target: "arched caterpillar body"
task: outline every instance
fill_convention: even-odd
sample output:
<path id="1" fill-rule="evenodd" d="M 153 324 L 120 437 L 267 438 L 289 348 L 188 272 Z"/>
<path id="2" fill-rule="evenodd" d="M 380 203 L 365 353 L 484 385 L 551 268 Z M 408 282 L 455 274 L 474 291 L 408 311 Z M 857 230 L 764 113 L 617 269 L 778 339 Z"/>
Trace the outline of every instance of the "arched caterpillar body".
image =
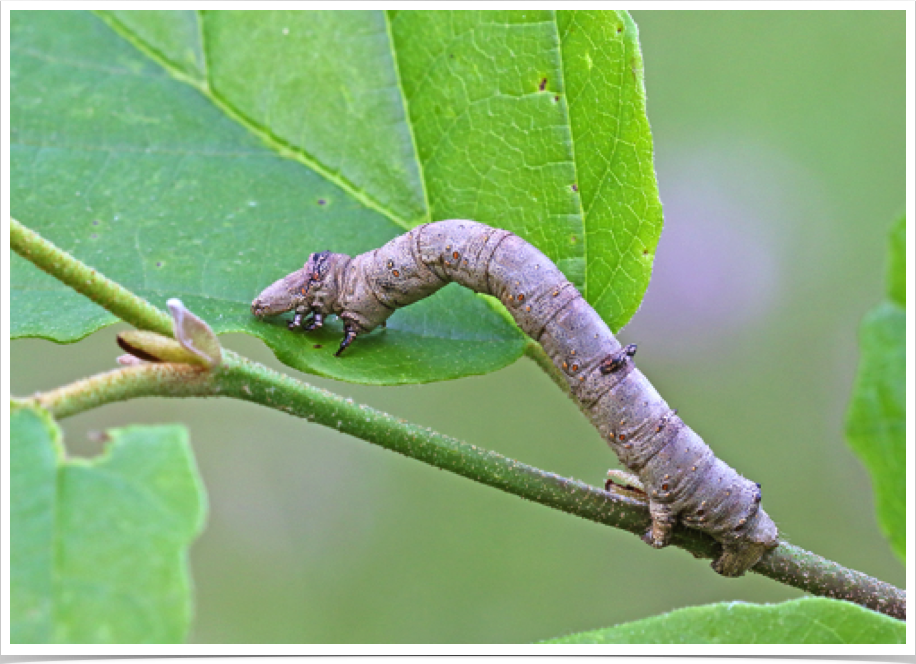
<path id="1" fill-rule="evenodd" d="M 451 281 L 499 298 L 525 333 L 538 342 L 565 378 L 575 400 L 625 466 L 637 475 L 646 492 L 652 524 L 642 538 L 656 549 L 666 545 L 676 522 L 707 533 L 722 544 L 722 553 L 712 564 L 717 573 L 738 577 L 757 562 L 766 550 L 777 545 L 777 527 L 760 506 L 759 485 L 746 479 L 716 457 L 709 447 L 675 414 L 631 360 L 636 346 L 623 347 L 577 289 L 542 252 L 516 235 L 472 221 L 450 220 L 422 225 L 376 249 L 354 257 L 324 251 L 312 254 L 303 268 L 273 283 L 251 303 L 252 314 L 261 317 L 294 310 L 295 316 L 289 327 L 310 330 L 321 325 L 325 316 L 336 313 L 343 321 L 345 333 L 338 355 L 355 339 L 387 321 L 394 311 L 428 296 Z"/>

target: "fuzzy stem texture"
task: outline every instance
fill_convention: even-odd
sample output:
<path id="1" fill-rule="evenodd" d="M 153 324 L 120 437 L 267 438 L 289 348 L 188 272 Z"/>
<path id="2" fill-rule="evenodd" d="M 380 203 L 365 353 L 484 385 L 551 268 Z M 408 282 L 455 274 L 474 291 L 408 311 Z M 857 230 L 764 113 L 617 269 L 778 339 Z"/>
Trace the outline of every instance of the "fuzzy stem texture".
<path id="1" fill-rule="evenodd" d="M 294 379 L 224 349 L 223 365 L 213 371 L 190 365 L 170 364 L 145 364 L 101 374 L 32 398 L 58 419 L 112 402 L 147 396 L 180 397 L 227 396 L 267 406 L 335 429 L 404 455 L 523 498 L 592 521 L 642 535 L 650 523 L 647 505 L 636 499 L 610 493 L 579 481 L 559 476 L 419 426 Z M 751 571 L 816 595 L 849 601 L 905 621 L 906 592 L 889 584 L 847 568 L 783 541 L 778 547 L 766 553 Z M 720 547 L 710 536 L 695 530 L 676 528 L 672 543 L 699 558 L 716 558 Z"/>

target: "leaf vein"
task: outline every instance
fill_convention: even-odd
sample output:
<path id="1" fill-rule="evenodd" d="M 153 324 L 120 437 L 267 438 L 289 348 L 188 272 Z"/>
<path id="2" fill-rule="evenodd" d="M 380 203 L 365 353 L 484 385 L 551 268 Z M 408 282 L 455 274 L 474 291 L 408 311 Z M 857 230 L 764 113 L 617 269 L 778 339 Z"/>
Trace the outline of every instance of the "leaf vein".
<path id="1" fill-rule="evenodd" d="M 176 68 L 141 39 L 127 27 L 113 18 L 106 16 L 104 20 L 115 32 L 151 60 L 157 63 L 177 80 L 194 88 L 208 99 L 228 117 L 257 137 L 279 156 L 295 161 L 308 168 L 345 191 L 366 208 L 374 210 L 404 229 L 411 229 L 412 225 L 374 198 L 363 189 L 323 164 L 313 156 L 298 146 L 294 146 L 247 116 L 231 104 L 216 91 L 208 81 L 205 86 L 191 78 Z"/>
<path id="2" fill-rule="evenodd" d="M 409 101 L 402 81 L 397 49 L 395 45 L 388 9 L 383 11 L 387 36 L 390 48 L 397 88 L 402 102 L 404 114 L 414 156 L 419 174 L 425 209 L 425 216 L 423 220 L 427 222 L 431 220 L 431 210 L 424 167 L 419 155 L 418 146 L 411 115 L 410 116 Z"/>

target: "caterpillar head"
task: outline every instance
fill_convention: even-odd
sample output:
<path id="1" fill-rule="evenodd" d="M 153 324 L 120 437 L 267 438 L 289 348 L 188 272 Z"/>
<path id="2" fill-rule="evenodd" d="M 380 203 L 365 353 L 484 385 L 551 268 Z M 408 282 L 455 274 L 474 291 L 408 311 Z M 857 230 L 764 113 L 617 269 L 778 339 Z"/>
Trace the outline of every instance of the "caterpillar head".
<path id="1" fill-rule="evenodd" d="M 336 298 L 336 281 L 333 277 L 335 269 L 342 261 L 336 259 L 342 258 L 348 260 L 344 255 L 324 251 L 311 254 L 304 267 L 278 280 L 262 291 L 251 304 L 251 313 L 259 318 L 280 314 L 288 311 L 307 312 L 313 310 L 324 310 L 329 294 L 332 300 Z"/>

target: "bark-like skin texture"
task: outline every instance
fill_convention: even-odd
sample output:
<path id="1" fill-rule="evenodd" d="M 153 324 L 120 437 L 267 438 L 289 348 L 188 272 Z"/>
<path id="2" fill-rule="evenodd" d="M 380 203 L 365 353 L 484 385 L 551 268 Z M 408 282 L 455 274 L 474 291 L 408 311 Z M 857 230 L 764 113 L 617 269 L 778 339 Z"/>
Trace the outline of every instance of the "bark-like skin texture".
<path id="1" fill-rule="evenodd" d="M 565 377 L 575 400 L 625 466 L 637 475 L 647 492 L 652 525 L 642 539 L 657 549 L 666 545 L 676 522 L 707 533 L 722 544 L 722 553 L 711 566 L 724 576 L 740 576 L 757 562 L 766 550 L 777 546 L 777 527 L 760 506 L 760 488 L 717 458 L 710 449 L 671 409 L 632 362 L 632 348 L 624 349 L 591 306 L 544 253 L 514 234 L 469 220 L 449 220 L 424 225 L 394 239 L 379 249 L 353 257 L 327 252 L 312 254 L 303 268 L 274 283 L 252 302 L 252 313 L 259 317 L 293 311 L 297 314 L 290 327 L 317 328 L 326 315 L 336 314 L 343 320 L 346 334 L 338 354 L 356 337 L 384 323 L 396 309 L 418 301 L 450 282 L 499 298 L 524 332 L 539 343 Z"/>

